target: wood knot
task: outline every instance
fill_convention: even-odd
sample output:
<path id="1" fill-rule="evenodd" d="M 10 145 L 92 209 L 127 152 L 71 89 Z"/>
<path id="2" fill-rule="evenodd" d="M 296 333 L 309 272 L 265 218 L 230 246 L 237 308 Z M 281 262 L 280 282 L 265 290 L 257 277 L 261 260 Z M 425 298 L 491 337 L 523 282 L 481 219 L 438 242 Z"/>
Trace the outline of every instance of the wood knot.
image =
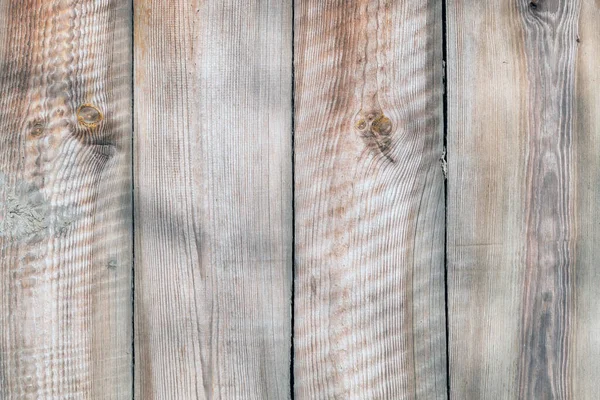
<path id="1" fill-rule="evenodd" d="M 389 154 L 391 143 L 391 136 L 393 125 L 390 119 L 381 112 L 377 111 L 375 112 L 370 112 L 365 115 L 360 113 L 358 119 L 355 124 L 355 127 L 361 137 L 369 147 L 375 149 L 391 161 L 394 162 L 394 161 Z"/>
<path id="2" fill-rule="evenodd" d="M 118 266 L 117 260 L 112 259 L 108 261 L 107 268 L 110 270 L 116 270 Z"/>
<path id="3" fill-rule="evenodd" d="M 545 302 L 551 302 L 553 297 L 552 293 L 548 291 L 542 294 L 542 300 Z"/>
<path id="4" fill-rule="evenodd" d="M 46 128 L 46 124 L 44 120 L 40 119 L 35 119 L 30 125 L 30 133 L 32 137 L 37 137 L 41 136 L 44 132 Z"/>
<path id="5" fill-rule="evenodd" d="M 88 128 L 94 128 L 102 121 L 104 117 L 102 113 L 96 106 L 89 104 L 83 104 L 78 108 L 77 113 L 77 118 L 79 123 L 84 126 Z"/>
<path id="6" fill-rule="evenodd" d="M 371 128 L 372 132 L 378 135 L 383 136 L 388 136 L 391 132 L 392 128 L 392 124 L 388 117 L 382 115 L 377 118 L 371 123 Z"/>

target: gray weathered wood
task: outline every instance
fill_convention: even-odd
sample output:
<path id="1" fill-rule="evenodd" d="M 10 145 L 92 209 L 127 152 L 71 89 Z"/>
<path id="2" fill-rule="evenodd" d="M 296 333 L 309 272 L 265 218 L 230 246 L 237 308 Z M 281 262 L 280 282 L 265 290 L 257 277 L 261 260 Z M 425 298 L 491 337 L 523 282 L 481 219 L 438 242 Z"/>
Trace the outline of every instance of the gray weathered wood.
<path id="1" fill-rule="evenodd" d="M 135 341 L 136 399 L 287 399 L 290 392 L 292 225 L 291 87 L 292 2 L 284 0 L 185 0 L 181 1 L 135 0 L 135 118 L 136 122 L 135 193 L 136 260 Z"/>
<path id="2" fill-rule="evenodd" d="M 130 179 L 131 143 L 131 8 L 128 2 L 113 0 L 37 0 L 19 1 L 1 0 L 0 5 L 0 399 L 131 399 L 131 184 Z"/>
<path id="3" fill-rule="evenodd" d="M 297 0 L 295 4 L 296 59 L 295 202 L 296 219 L 295 344 L 294 388 L 297 399 L 446 399 L 446 378 L 443 269 L 444 251 L 444 184 L 440 158 L 442 154 L 442 38 L 441 1 L 341 1 Z"/>
<path id="4" fill-rule="evenodd" d="M 598 376 L 600 369 L 600 192 L 600 84 L 600 2 L 596 0 L 582 0 L 577 35 L 579 39 L 575 72 L 576 92 L 574 97 L 575 113 L 574 122 L 576 147 L 577 201 L 576 205 L 577 215 L 576 221 L 577 225 L 576 264 L 574 280 L 576 289 L 575 298 L 575 320 L 571 323 L 575 326 L 574 338 L 575 344 L 573 360 L 573 399 L 593 400 L 600 399 L 600 380 Z"/>
<path id="5" fill-rule="evenodd" d="M 448 226 L 450 356 L 451 397 L 461 399 L 597 399 L 600 388 L 597 380 L 600 329 L 598 300 L 600 277 L 597 272 L 600 199 L 597 193 L 600 166 L 598 109 L 600 97 L 594 88 L 598 84 L 599 3 L 586 0 L 523 0 L 507 2 L 476 2 L 465 0 L 453 0 L 448 3 L 449 87 L 448 142 L 449 167 Z"/>

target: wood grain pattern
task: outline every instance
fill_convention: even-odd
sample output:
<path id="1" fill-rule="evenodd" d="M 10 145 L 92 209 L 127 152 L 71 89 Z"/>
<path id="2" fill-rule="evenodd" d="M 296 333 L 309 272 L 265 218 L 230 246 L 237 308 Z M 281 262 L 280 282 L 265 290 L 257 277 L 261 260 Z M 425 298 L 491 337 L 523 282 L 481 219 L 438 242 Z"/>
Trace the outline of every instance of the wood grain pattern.
<path id="1" fill-rule="evenodd" d="M 446 399 L 443 263 L 444 257 L 444 179 L 439 160 L 442 154 L 442 46 L 441 1 L 335 1 L 297 0 L 295 4 L 296 93 L 295 168 L 296 254 L 294 342 L 295 346 L 294 389 L 297 399 Z"/>
<path id="2" fill-rule="evenodd" d="M 290 392 L 292 225 L 291 83 L 292 41 L 291 2 L 278 0 L 181 0 L 177 1 L 135 0 L 135 129 L 136 133 L 135 188 L 136 265 L 135 282 L 136 399 L 288 399 Z"/>
<path id="3" fill-rule="evenodd" d="M 576 217 L 577 233 L 576 255 L 577 265 L 573 279 L 576 287 L 575 302 L 574 362 L 573 369 L 574 376 L 573 399 L 593 400 L 600 398 L 600 380 L 597 375 L 600 370 L 600 270 L 597 263 L 600 257 L 600 193 L 598 189 L 600 184 L 600 90 L 600 2 L 596 0 L 582 0 L 579 21 L 576 77 L 575 108 L 575 141 L 577 145 L 576 159 L 577 189 Z"/>
<path id="4" fill-rule="evenodd" d="M 127 2 L 112 0 L 37 0 L 17 1 L 1 0 L 0 5 L 0 399 L 131 399 L 131 368 L 131 150 L 131 39 L 130 8 Z"/>
<path id="5" fill-rule="evenodd" d="M 449 167 L 448 228 L 450 355 L 451 396 L 455 398 L 508 399 L 591 399 L 598 389 L 590 369 L 598 364 L 584 354 L 599 347 L 591 337 L 600 333 L 597 325 L 584 325 L 598 318 L 598 312 L 588 305 L 597 293 L 598 280 L 593 267 L 597 252 L 592 244 L 597 230 L 589 221 L 596 216 L 598 200 L 589 187 L 597 178 L 597 172 L 585 172 L 600 159 L 596 149 L 589 149 L 598 141 L 597 122 L 589 108 L 598 104 L 598 96 L 585 88 L 594 84 L 598 76 L 594 49 L 599 46 L 597 24 L 598 2 L 546 0 L 504 2 L 478 2 L 455 0 L 448 3 L 449 71 L 448 157 Z M 588 34 L 587 54 L 582 54 L 580 24 Z"/>

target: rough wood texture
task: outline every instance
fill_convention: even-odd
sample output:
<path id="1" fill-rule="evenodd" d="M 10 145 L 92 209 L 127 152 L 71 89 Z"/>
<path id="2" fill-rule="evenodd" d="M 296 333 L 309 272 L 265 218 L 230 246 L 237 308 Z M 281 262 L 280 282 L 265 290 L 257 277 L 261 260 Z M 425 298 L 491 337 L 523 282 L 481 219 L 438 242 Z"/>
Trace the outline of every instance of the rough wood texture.
<path id="1" fill-rule="evenodd" d="M 598 84 L 599 2 L 583 0 L 523 0 L 508 2 L 475 2 L 467 0 L 453 0 L 448 3 L 449 87 L 448 142 L 449 170 L 448 225 L 450 355 L 451 397 L 461 399 L 598 399 L 599 385 L 597 380 L 600 329 L 598 300 L 600 277 L 597 272 L 600 199 L 597 193 L 600 139 L 598 117 L 599 96 L 594 88 Z"/>
<path id="2" fill-rule="evenodd" d="M 135 0 L 135 50 L 136 190 L 135 194 L 136 258 L 135 289 L 136 399 L 287 399 L 290 393 L 292 205 L 291 105 L 292 11 L 290 0 L 234 0 L 184 1 Z"/>
<path id="3" fill-rule="evenodd" d="M 597 264 L 600 259 L 600 104 L 600 18 L 600 2 L 596 0 L 582 0 L 579 21 L 576 79 L 575 108 L 575 140 L 577 144 L 577 201 L 576 205 L 578 241 L 576 245 L 576 255 L 577 265 L 574 280 L 576 286 L 574 334 L 575 348 L 573 369 L 574 377 L 573 399 L 595 400 L 600 398 L 600 380 L 598 376 L 600 369 L 600 269 Z"/>
<path id="4" fill-rule="evenodd" d="M 131 102 L 131 8 L 127 2 L 112 0 L 39 0 L 17 1 L 1 0 L 0 5 L 0 399 L 131 399 L 131 184 L 130 180 Z"/>
<path id="5" fill-rule="evenodd" d="M 296 212 L 295 351 L 295 393 L 297 399 L 446 399 L 446 381 L 443 267 L 444 253 L 444 180 L 440 160 L 442 153 L 442 64 L 441 1 L 341 1 L 297 0 L 295 11 L 296 53 L 295 208 Z"/>

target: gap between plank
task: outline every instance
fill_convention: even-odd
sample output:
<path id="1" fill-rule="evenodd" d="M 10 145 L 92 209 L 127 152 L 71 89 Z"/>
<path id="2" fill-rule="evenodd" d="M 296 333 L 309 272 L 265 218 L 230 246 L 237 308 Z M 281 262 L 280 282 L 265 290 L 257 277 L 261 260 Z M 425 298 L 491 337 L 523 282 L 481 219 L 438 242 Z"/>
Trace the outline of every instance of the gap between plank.
<path id="1" fill-rule="evenodd" d="M 448 270 L 448 177 L 446 171 L 444 174 L 444 277 L 445 319 L 446 343 L 446 379 L 447 399 L 450 400 L 451 396 L 450 366 L 449 315 Z M 442 109 L 443 133 L 443 149 L 446 166 L 449 157 L 447 144 L 448 128 L 448 97 L 447 70 L 448 61 L 447 40 L 447 0 L 442 0 L 442 49 L 443 77 L 442 81 L 443 91 L 442 101 L 443 105 Z"/>
<path id="2" fill-rule="evenodd" d="M 131 36 L 130 40 L 131 52 L 131 69 L 130 73 L 131 83 L 131 171 L 130 175 L 131 183 L 131 244 L 132 248 L 131 269 L 131 361 L 131 391 L 132 400 L 135 400 L 135 254 L 135 163 L 135 89 L 134 91 L 135 80 L 135 0 L 130 0 L 131 20 Z"/>
<path id="3" fill-rule="evenodd" d="M 291 147 L 292 169 L 292 252 L 291 250 L 292 265 L 291 272 L 292 276 L 291 291 L 291 333 L 290 356 L 290 399 L 294 400 L 294 367 L 295 359 L 294 344 L 295 322 L 295 285 L 296 269 L 295 260 L 296 238 L 295 203 L 295 113 L 295 25 L 295 1 L 292 0 L 292 4 L 291 17 L 292 21 L 291 54 L 291 108 Z"/>

